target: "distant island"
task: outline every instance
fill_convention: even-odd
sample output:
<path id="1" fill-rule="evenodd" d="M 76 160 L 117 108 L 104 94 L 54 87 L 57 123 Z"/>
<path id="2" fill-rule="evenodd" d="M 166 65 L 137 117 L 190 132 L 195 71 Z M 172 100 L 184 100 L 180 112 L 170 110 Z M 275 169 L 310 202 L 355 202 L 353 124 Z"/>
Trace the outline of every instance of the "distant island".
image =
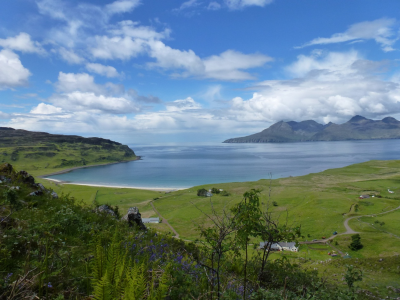
<path id="1" fill-rule="evenodd" d="M 368 119 L 362 116 L 356 115 L 347 122 L 342 124 L 335 124 L 331 122 L 325 125 L 318 123 L 313 120 L 308 120 L 299 122 L 291 121 L 287 122 L 281 121 L 274 124 L 268 128 L 260 132 L 248 136 L 228 139 L 223 143 L 275 143 L 296 142 L 319 141 L 334 141 L 357 140 L 384 139 L 400 139 L 400 122 L 392 117 L 387 117 L 381 120 L 374 120 Z"/>

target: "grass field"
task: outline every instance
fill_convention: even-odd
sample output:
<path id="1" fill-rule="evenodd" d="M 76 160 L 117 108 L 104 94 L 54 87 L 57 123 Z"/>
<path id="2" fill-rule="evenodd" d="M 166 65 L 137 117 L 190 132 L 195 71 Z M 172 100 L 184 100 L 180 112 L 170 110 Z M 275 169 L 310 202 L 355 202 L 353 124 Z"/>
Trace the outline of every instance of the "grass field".
<path id="1" fill-rule="evenodd" d="M 93 187 L 45 183 L 59 193 L 69 193 L 76 198 L 86 203 L 96 201 L 101 204 L 107 203 L 120 206 L 121 213 L 125 213 L 128 207 L 137 206 L 144 217 L 157 216 L 150 204 L 151 201 L 162 215 L 185 240 L 194 240 L 198 238 L 197 225 L 211 224 L 203 212 L 210 213 L 212 204 L 217 211 L 227 210 L 242 199 L 243 193 L 250 189 L 262 189 L 261 198 L 264 208 L 269 207 L 275 217 L 282 222 L 288 220 L 288 224 L 301 225 L 303 237 L 299 241 L 318 239 L 331 236 L 335 230 L 340 234 L 329 244 L 301 245 L 298 253 L 285 252 L 273 253 L 270 259 L 276 259 L 284 256 L 306 268 L 315 269 L 331 283 L 344 284 L 342 278 L 346 264 L 354 264 L 364 271 L 364 281 L 358 286 L 377 292 L 381 295 L 394 295 L 390 287 L 400 288 L 400 221 L 400 210 L 374 217 L 361 217 L 365 215 L 382 213 L 400 206 L 400 161 L 372 161 L 337 169 L 332 169 L 319 173 L 281 179 L 205 185 L 168 193 L 133 189 Z M 363 247 L 360 251 L 351 251 L 348 247 L 351 241 L 351 235 L 339 235 L 346 231 L 343 223 L 345 219 L 352 216 L 361 216 L 350 220 L 349 224 L 352 229 L 360 233 Z M 209 189 L 214 187 L 228 191 L 230 196 L 215 195 L 206 198 L 197 196 L 197 190 L 201 188 Z M 327 254 L 335 250 L 350 254 L 351 258 L 332 257 Z M 149 225 L 163 232 L 171 232 L 166 223 Z M 372 195 L 367 199 L 358 199 L 361 194 Z M 277 201 L 277 206 L 271 205 L 272 201 Z M 261 241 L 252 241 L 255 245 Z M 388 189 L 393 190 L 393 194 L 389 193 Z M 252 250 L 254 255 L 257 250 Z"/>

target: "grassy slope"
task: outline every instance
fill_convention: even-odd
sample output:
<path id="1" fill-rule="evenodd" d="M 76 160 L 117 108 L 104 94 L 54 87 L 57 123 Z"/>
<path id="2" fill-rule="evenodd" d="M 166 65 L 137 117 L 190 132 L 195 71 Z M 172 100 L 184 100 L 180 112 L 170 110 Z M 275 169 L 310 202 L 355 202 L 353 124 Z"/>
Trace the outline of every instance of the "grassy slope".
<path id="1" fill-rule="evenodd" d="M 206 212 L 210 212 L 210 199 L 196 196 L 196 190 L 203 187 L 207 189 L 214 187 L 221 188 L 230 192 L 232 196 L 226 197 L 215 194 L 212 198 L 213 206 L 218 210 L 229 207 L 241 200 L 243 193 L 252 188 L 262 189 L 262 201 L 265 205 L 274 200 L 279 206 L 271 208 L 276 217 L 280 217 L 282 221 L 288 216 L 289 222 L 302 225 L 303 240 L 319 239 L 323 236 L 330 236 L 333 231 L 344 232 L 343 222 L 346 217 L 378 213 L 400 206 L 400 161 L 372 161 L 337 169 L 333 169 L 305 176 L 253 182 L 230 183 L 206 185 L 169 193 L 164 193 L 140 190 L 90 187 L 67 185 L 56 185 L 52 183 L 51 187 L 58 192 L 70 193 L 77 198 L 87 202 L 93 201 L 95 196 L 97 201 L 120 206 L 123 213 L 129 206 L 138 206 L 143 216 L 156 216 L 149 203 L 153 198 L 160 197 L 152 203 L 184 239 L 197 239 L 196 225 L 209 222 L 197 207 Z M 392 235 L 400 235 L 399 211 L 372 218 L 362 217 L 351 220 L 349 224 L 355 230 L 360 232 L 364 248 L 356 252 L 348 250 L 351 239 L 351 235 L 342 235 L 335 238 L 339 245 L 302 245 L 299 253 L 274 253 L 271 258 L 275 259 L 284 256 L 303 264 L 305 268 L 317 268 L 329 281 L 342 283 L 341 277 L 347 264 L 356 264 L 360 261 L 365 274 L 365 280 L 359 285 L 364 288 L 372 287 L 382 295 L 391 292 L 385 287 L 389 285 L 400 289 L 400 285 L 397 281 L 400 274 L 399 266 L 400 262 L 396 255 L 400 254 L 400 239 Z M 351 255 L 353 259 L 332 258 L 326 254 L 332 251 L 333 247 Z M 359 194 L 373 194 L 383 196 L 362 200 L 358 199 Z M 161 231 L 170 231 L 166 224 L 151 224 Z M 371 226 L 371 219 L 386 223 L 382 226 L 378 225 Z M 385 258 L 385 264 L 378 262 L 379 257 Z M 390 195 L 387 191 L 388 187 L 396 193 Z M 271 197 L 268 201 L 269 187 L 271 190 Z M 358 203 L 358 210 L 354 208 Z"/>

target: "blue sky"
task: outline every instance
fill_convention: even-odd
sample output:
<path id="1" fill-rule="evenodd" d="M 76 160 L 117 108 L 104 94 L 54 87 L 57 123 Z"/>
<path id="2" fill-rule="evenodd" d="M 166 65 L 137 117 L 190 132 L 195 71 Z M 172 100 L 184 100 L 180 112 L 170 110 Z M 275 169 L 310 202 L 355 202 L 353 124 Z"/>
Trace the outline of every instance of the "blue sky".
<path id="1" fill-rule="evenodd" d="M 302 1 L 284 0 L 122 0 L 112 1 L 14 0 L 2 5 L 0 12 L 0 126 L 55 133 L 105 137 L 131 144 L 220 142 L 227 138 L 255 133 L 280 120 L 300 120 L 313 119 L 322 123 L 332 122 L 343 123 L 356 114 L 376 119 L 391 115 L 400 119 L 400 74 L 399 70 L 400 4 L 399 0 L 352 0 L 306 0 Z"/>

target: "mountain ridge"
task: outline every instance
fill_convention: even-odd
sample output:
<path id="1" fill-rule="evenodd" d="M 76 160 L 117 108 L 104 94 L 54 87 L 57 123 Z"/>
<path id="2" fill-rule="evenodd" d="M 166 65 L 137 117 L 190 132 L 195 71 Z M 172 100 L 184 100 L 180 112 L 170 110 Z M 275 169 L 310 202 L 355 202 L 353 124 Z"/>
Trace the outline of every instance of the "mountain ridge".
<path id="1" fill-rule="evenodd" d="M 324 125 L 312 120 L 307 120 L 299 122 L 293 121 L 280 121 L 274 124 L 260 132 L 247 136 L 227 139 L 222 143 L 274 143 L 297 142 L 328 141 L 360 140 L 379 139 L 400 139 L 400 122 L 392 117 L 387 117 L 381 120 L 376 120 L 368 119 L 360 115 L 356 115 L 346 122 L 342 124 L 337 124 L 330 122 Z"/>

